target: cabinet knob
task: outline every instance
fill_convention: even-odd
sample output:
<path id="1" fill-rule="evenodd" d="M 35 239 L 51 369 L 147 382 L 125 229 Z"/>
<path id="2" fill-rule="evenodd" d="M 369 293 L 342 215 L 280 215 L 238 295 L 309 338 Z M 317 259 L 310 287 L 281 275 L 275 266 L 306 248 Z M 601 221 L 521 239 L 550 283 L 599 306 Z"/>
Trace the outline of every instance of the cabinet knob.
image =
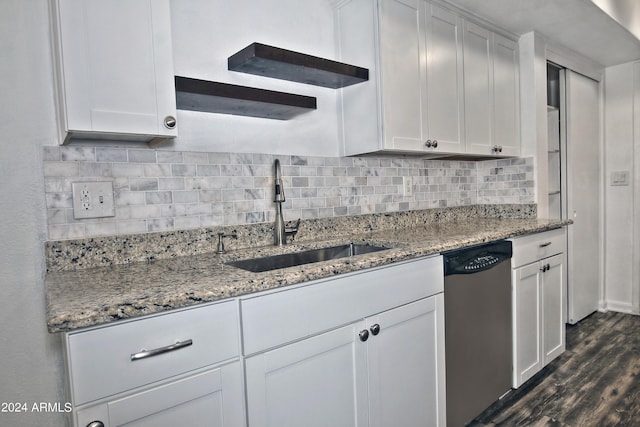
<path id="1" fill-rule="evenodd" d="M 498 146 L 498 152 L 500 152 L 501 154 L 502 150 L 502 146 Z"/>
<path id="2" fill-rule="evenodd" d="M 164 126 L 169 129 L 173 129 L 176 127 L 177 121 L 175 117 L 170 115 L 168 116 L 166 116 L 163 121 Z"/>
<path id="3" fill-rule="evenodd" d="M 363 342 L 367 341 L 369 337 L 369 331 L 365 329 L 359 332 L 359 339 Z"/>
<path id="4" fill-rule="evenodd" d="M 100 421 L 93 421 L 86 425 L 88 426 L 85 427 L 104 427 L 104 423 Z"/>
<path id="5" fill-rule="evenodd" d="M 375 324 L 370 327 L 370 329 L 371 333 L 375 336 L 379 334 L 380 330 L 381 329 L 379 324 Z"/>
<path id="6" fill-rule="evenodd" d="M 438 141 L 437 140 L 433 140 L 432 145 L 433 148 L 437 148 L 438 144 Z"/>
<path id="7" fill-rule="evenodd" d="M 432 146 L 432 142 L 431 140 L 427 140 L 425 143 L 425 145 L 427 148 L 431 148 Z"/>

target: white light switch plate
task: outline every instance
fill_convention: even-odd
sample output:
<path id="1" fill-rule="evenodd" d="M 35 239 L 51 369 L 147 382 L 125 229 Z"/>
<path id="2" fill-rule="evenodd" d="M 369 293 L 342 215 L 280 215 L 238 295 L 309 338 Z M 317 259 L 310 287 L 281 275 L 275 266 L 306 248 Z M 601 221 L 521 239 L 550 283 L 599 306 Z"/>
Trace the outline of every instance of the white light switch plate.
<path id="1" fill-rule="evenodd" d="M 403 177 L 403 182 L 402 195 L 405 196 L 412 196 L 413 194 L 413 184 L 412 177 Z"/>
<path id="2" fill-rule="evenodd" d="M 111 217 L 115 216 L 113 184 L 110 180 L 106 182 L 78 182 L 72 183 L 74 219 L 92 218 Z"/>
<path id="3" fill-rule="evenodd" d="M 614 171 L 612 172 L 611 173 L 611 185 L 614 186 L 628 186 L 630 178 L 629 179 L 630 173 L 629 171 Z"/>

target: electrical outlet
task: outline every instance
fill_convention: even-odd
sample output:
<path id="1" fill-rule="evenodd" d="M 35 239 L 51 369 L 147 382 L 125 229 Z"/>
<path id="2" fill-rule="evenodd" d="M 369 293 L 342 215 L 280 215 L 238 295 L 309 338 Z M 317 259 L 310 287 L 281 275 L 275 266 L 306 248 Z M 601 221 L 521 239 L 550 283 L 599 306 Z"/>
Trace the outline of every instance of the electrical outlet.
<path id="1" fill-rule="evenodd" d="M 412 196 L 413 194 L 413 185 L 412 178 L 410 177 L 403 177 L 403 184 L 402 195 L 405 196 Z"/>
<path id="2" fill-rule="evenodd" d="M 110 217 L 115 216 L 115 212 L 113 188 L 113 184 L 110 180 L 106 182 L 78 182 L 72 183 L 73 204 L 74 216 L 75 219 Z"/>

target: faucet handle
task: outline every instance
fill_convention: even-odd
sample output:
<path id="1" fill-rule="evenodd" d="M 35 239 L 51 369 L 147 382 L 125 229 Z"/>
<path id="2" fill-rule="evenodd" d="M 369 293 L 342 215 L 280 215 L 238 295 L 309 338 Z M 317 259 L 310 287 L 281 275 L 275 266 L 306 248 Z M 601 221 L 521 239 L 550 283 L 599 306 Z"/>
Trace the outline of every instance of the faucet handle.
<path id="1" fill-rule="evenodd" d="M 285 236 L 290 234 L 292 242 L 295 237 L 296 233 L 298 232 L 301 220 L 299 217 L 293 227 L 285 227 Z"/>

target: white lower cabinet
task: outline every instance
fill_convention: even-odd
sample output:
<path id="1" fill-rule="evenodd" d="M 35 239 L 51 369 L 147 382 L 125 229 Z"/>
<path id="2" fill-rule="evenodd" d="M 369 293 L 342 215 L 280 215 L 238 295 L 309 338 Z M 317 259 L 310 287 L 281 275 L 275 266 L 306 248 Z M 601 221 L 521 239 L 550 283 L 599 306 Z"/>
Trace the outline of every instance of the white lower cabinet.
<path id="1" fill-rule="evenodd" d="M 75 427 L 164 426 L 245 427 L 244 393 L 242 369 L 240 359 L 238 301 L 227 301 L 221 303 L 167 313 L 66 334 L 68 367 Z"/>
<path id="2" fill-rule="evenodd" d="M 564 228 L 513 240 L 514 256 L 512 261 L 513 271 L 512 283 L 513 289 L 513 385 L 516 389 L 538 372 L 551 361 L 565 351 L 565 311 L 566 307 L 565 256 L 566 239 Z"/>
<path id="3" fill-rule="evenodd" d="M 445 388 L 443 266 L 441 256 L 432 256 L 351 273 L 221 302 L 67 333 L 65 337 L 74 423 L 75 427 L 162 427 L 167 426 L 250 427 L 327 427 L 445 426 Z"/>
<path id="4" fill-rule="evenodd" d="M 444 329 L 444 300 L 441 292 L 434 295 L 357 320 L 345 326 L 336 327 L 326 332 L 316 334 L 246 357 L 246 378 L 248 421 L 252 427 L 321 426 L 445 426 Z M 389 292 L 402 293 L 405 277 L 402 269 L 411 268 L 425 282 L 432 279 L 442 283 L 442 262 L 439 256 L 428 261 L 435 267 L 435 272 L 420 269 L 426 265 L 407 263 L 401 266 L 382 269 L 382 274 L 394 274 L 397 280 L 385 282 Z M 357 283 L 375 284 L 367 280 L 377 272 L 356 275 Z M 314 323 L 301 310 L 295 323 Z M 338 287 L 334 296 L 336 300 L 344 300 Z M 329 305 L 325 310 L 325 316 L 331 317 L 332 310 Z M 249 323 L 253 316 L 249 313 Z M 289 313 L 281 313 L 286 318 Z"/>

